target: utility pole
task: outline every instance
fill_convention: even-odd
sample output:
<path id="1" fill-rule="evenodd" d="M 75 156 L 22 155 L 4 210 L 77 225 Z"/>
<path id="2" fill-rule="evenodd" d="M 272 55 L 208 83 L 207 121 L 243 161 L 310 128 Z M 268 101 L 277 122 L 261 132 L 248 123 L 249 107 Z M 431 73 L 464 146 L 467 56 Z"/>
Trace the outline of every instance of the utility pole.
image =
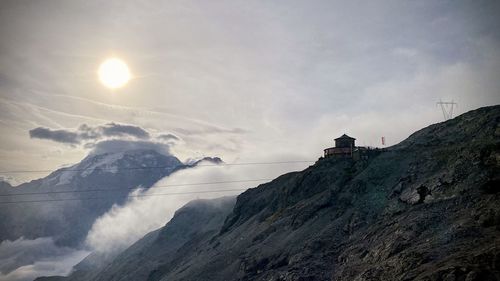
<path id="1" fill-rule="evenodd" d="M 437 102 L 437 105 L 440 105 L 443 113 L 444 119 L 446 121 L 453 118 L 453 111 L 455 106 L 459 107 L 458 106 L 458 104 L 452 101 L 450 102 L 444 102 L 440 100 L 441 101 Z"/>

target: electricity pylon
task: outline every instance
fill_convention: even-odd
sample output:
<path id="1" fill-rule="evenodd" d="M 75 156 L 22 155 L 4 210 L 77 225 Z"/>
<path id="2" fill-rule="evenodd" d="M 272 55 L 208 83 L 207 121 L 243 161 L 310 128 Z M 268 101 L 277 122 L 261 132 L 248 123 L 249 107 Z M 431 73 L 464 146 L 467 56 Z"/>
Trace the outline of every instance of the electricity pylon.
<path id="1" fill-rule="evenodd" d="M 450 102 L 444 102 L 440 100 L 441 101 L 437 102 L 437 105 L 440 105 L 442 110 L 445 121 L 453 118 L 453 112 L 455 104 L 458 108 L 458 104 L 452 101 Z"/>

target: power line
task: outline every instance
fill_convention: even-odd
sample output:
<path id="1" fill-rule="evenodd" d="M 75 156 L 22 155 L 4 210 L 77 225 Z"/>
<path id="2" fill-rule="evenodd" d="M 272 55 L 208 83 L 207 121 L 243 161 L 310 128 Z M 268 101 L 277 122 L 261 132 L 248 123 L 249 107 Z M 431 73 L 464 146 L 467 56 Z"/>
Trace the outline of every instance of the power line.
<path id="1" fill-rule="evenodd" d="M 20 193 L 4 194 L 0 194 L 0 197 L 7 197 L 25 195 L 44 195 L 55 194 L 74 193 L 95 192 L 104 191 L 108 192 L 121 191 L 127 191 L 137 189 L 137 186 L 132 188 L 111 188 L 109 189 L 99 188 L 80 190 L 60 190 L 45 192 L 30 192 Z M 153 186 L 146 189 L 148 190 L 166 187 L 194 186 L 219 184 L 251 182 L 272 180 L 272 178 L 266 178 L 264 179 L 253 179 L 239 180 L 225 181 L 207 182 L 191 183 L 179 184 L 159 185 Z"/>
<path id="2" fill-rule="evenodd" d="M 287 161 L 267 162 L 256 162 L 236 163 L 231 163 L 211 164 L 205 164 L 197 165 L 194 167 L 201 166 L 230 166 L 249 165 L 256 165 L 275 164 L 279 164 L 298 163 L 310 163 L 318 161 L 316 160 L 295 160 L 291 161 Z"/>
<path id="3" fill-rule="evenodd" d="M 223 192 L 232 191 L 238 191 L 247 190 L 247 188 L 240 188 L 238 189 L 224 189 L 220 190 L 200 191 L 185 192 L 169 193 L 148 194 L 132 195 L 127 196 L 127 198 L 141 197 L 164 196 L 192 194 L 211 193 Z M 109 199 L 106 197 L 89 197 L 85 198 L 70 198 L 58 199 L 36 200 L 32 200 L 12 201 L 8 201 L 0 202 L 0 205 L 3 204 L 31 203 L 52 202 L 68 201 L 72 201 L 95 200 L 102 200 Z"/>
<path id="4" fill-rule="evenodd" d="M 299 163 L 312 163 L 317 161 L 315 160 L 294 160 L 292 161 L 288 161 L 266 162 L 254 162 L 232 163 L 209 164 L 191 165 L 181 165 L 173 168 L 181 167 L 196 167 L 219 166 L 231 166 L 254 165 L 278 164 Z M 117 169 L 116 167 L 96 167 L 100 170 L 140 170 L 155 169 L 172 168 L 171 166 L 148 166 L 144 167 L 125 167 Z M 54 172 L 54 170 L 12 170 L 8 171 L 0 171 L 0 173 L 4 174 L 21 173 L 41 173 Z M 89 168 L 73 169 L 61 168 L 55 171 L 61 170 L 64 171 L 85 171 L 91 169 Z"/>
<path id="5" fill-rule="evenodd" d="M 137 187 L 132 188 L 116 188 L 108 189 L 98 188 L 82 190 L 59 190 L 48 192 L 32 192 L 8 194 L 0 194 L 0 197 L 6 197 L 26 195 L 48 195 L 53 194 L 76 193 L 92 192 L 105 191 L 109 192 L 114 191 L 123 191 L 136 189 Z M 214 164 L 209 164 L 193 165 L 193 167 L 202 166 L 229 166 L 252 165 L 280 164 L 297 163 L 309 163 L 317 161 L 315 160 L 295 160 L 293 161 L 259 162 L 228 163 Z M 228 181 L 206 182 L 195 183 L 177 184 L 154 186 L 148 189 L 154 189 L 164 187 L 189 186 L 220 184 L 231 183 L 250 182 L 273 180 L 270 178 L 265 178 L 263 179 L 252 179 Z M 100 200 L 109 199 L 106 197 L 91 197 L 87 198 L 64 198 L 58 199 L 36 200 L 8 201 L 0 202 L 0 204 L 27 203 L 46 202 L 72 201 L 83 200 Z M 206 191 L 179 192 L 175 193 L 153 194 L 129 195 L 126 197 L 139 197 L 160 196 L 173 195 L 188 194 L 205 193 L 246 190 L 247 189 L 230 189 Z M 147 167 L 127 167 L 121 168 L 118 170 L 160 169 L 163 168 L 172 168 L 169 166 L 151 166 Z M 17 170 L 15 171 L 0 171 L 0 173 L 18 173 L 41 172 L 50 172 L 53 170 Z M 63 169 L 63 171 L 84 171 L 89 169 Z M 103 170 L 111 169 L 116 170 L 116 168 L 99 168 Z M 186 167 L 189 165 L 183 165 Z"/>

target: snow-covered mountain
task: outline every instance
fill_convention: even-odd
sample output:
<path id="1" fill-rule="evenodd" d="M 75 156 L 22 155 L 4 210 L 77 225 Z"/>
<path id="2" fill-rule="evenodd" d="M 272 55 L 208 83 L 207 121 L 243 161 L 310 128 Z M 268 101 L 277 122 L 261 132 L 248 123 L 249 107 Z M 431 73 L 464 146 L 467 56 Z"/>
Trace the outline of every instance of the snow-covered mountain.
<path id="1" fill-rule="evenodd" d="M 53 236 L 57 242 L 66 245 L 76 246 L 83 240 L 96 218 L 108 211 L 115 204 L 121 204 L 125 202 L 129 193 L 137 187 L 150 188 L 155 182 L 179 169 L 191 167 L 191 165 L 185 165 L 174 156 L 147 149 L 136 149 L 132 150 L 89 155 L 78 164 L 55 171 L 46 177 L 22 184 L 16 187 L 2 186 L 2 201 L 46 201 L 23 203 L 0 204 L 0 241 L 7 239 L 12 240 L 22 237 L 32 239 L 38 237 Z"/>
<path id="2" fill-rule="evenodd" d="M 168 175 L 183 165 L 175 156 L 161 154 L 153 150 L 131 150 L 133 151 L 107 153 L 95 155 L 90 155 L 85 158 L 79 163 L 70 167 L 60 169 L 52 173 L 47 177 L 42 180 L 41 186 L 54 187 L 70 185 L 73 186 L 77 183 L 82 182 L 88 182 L 89 179 L 94 179 L 104 177 L 124 178 L 124 174 L 132 174 L 164 175 Z M 148 187 L 146 182 L 141 181 L 140 184 L 144 184 L 143 187 Z"/>

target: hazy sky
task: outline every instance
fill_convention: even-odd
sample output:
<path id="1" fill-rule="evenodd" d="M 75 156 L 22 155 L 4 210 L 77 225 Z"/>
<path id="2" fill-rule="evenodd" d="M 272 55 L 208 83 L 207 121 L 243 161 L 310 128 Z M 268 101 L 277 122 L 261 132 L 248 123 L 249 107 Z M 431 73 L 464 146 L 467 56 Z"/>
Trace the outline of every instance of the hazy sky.
<path id="1" fill-rule="evenodd" d="M 380 137 L 385 136 L 389 144 L 395 144 L 417 129 L 442 120 L 442 113 L 435 103 L 441 99 L 458 101 L 458 114 L 482 106 L 500 103 L 500 10 L 498 1 L 139 1 L 21 1 L 0 1 L 0 171 L 50 169 L 77 162 L 87 154 L 98 141 L 113 139 L 140 139 L 144 142 L 170 143 L 172 152 L 182 160 L 202 156 L 219 156 L 228 162 L 318 158 L 325 147 L 332 145 L 334 138 L 347 133 L 357 138 L 359 145 L 380 145 Z M 118 56 L 128 64 L 134 77 L 124 88 L 112 91 L 99 83 L 96 72 L 100 63 L 110 56 Z M 40 177 L 45 174 L 4 174 L 0 176 L 14 176 L 19 181 Z"/>

